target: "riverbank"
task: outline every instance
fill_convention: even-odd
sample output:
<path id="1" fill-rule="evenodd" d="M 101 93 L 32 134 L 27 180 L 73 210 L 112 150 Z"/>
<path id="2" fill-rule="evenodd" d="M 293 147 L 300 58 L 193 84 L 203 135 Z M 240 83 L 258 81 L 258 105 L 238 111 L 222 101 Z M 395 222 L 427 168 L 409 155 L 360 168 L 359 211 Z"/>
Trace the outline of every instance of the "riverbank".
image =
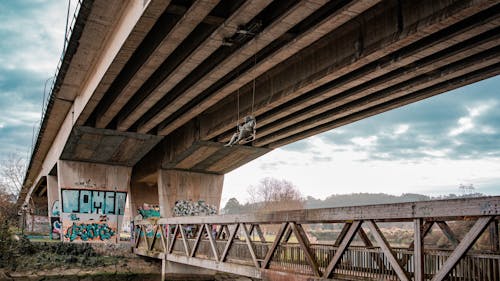
<path id="1" fill-rule="evenodd" d="M 0 257 L 0 281 L 15 281 L 19 280 L 38 281 L 52 280 L 85 281 L 159 281 L 161 277 L 161 260 L 137 256 L 132 253 L 128 243 L 120 244 L 65 243 L 50 241 L 37 242 L 24 238 L 16 239 L 8 239 L 2 245 L 2 251 Z M 219 273 L 214 276 L 196 276 L 196 278 L 186 278 L 186 276 L 167 276 L 167 280 L 197 281 L 202 280 L 226 281 L 234 280 L 248 281 L 252 279 Z"/>

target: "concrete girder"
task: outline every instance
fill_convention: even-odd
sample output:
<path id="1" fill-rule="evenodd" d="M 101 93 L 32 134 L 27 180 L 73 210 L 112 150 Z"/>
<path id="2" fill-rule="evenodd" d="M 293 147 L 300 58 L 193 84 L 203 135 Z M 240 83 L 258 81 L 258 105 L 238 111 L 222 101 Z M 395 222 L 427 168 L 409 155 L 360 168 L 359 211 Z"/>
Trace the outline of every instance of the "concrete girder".
<path id="1" fill-rule="evenodd" d="M 427 11 L 420 21 L 413 16 L 410 20 L 403 17 L 403 26 L 398 28 L 398 18 L 391 15 L 390 11 L 376 17 L 372 13 L 361 16 L 359 21 L 364 22 L 364 28 L 354 21 L 343 26 L 318 42 L 316 48 L 303 51 L 293 58 L 272 70 L 274 72 L 257 80 L 254 114 L 258 116 L 269 111 L 282 104 L 309 92 L 314 89 L 377 60 L 389 55 L 421 39 L 439 31 L 494 5 L 492 1 L 458 1 L 448 6 L 437 6 L 436 10 Z M 226 113 L 234 111 L 234 105 L 236 97 L 231 96 L 220 102 L 221 106 L 203 115 L 201 127 L 202 139 L 206 140 L 211 139 L 233 128 L 236 121 L 234 116 Z M 418 54 L 409 52 L 405 60 L 416 60 L 465 39 L 472 37 L 472 33 L 464 32 L 464 35 L 456 34 L 452 41 L 445 41 L 437 39 L 435 43 L 428 42 L 433 47 L 420 49 Z M 240 110 L 240 115 L 249 114 L 251 110 L 252 93 L 250 89 L 240 94 L 240 103 L 245 104 Z M 366 30 L 367 26 L 373 26 L 378 29 L 387 30 L 383 35 Z M 396 57 L 388 59 L 387 65 L 402 66 L 397 62 L 402 58 Z M 476 32 L 494 28 L 490 23 L 481 28 L 474 25 Z M 411 15 L 414 6 L 407 6 L 403 11 L 404 15 Z M 364 45 L 362 51 L 351 46 Z M 418 6 L 419 2 L 408 2 Z M 453 17 L 444 16 L 453 13 Z M 398 9 L 395 5 L 394 12 Z"/>
<path id="2" fill-rule="evenodd" d="M 232 81 L 216 92 L 209 97 L 200 102 L 196 107 L 188 110 L 169 124 L 159 129 L 159 135 L 166 135 L 183 125 L 190 119 L 204 111 L 256 77 L 282 62 L 319 39 L 325 35 L 378 3 L 378 0 L 356 1 L 347 4 L 311 28 L 306 32 L 298 36 L 293 41 L 286 44 Z M 263 31 L 264 35 L 259 35 L 254 43 L 258 45 L 263 41 L 269 40 Z M 303 13 L 298 16 L 306 19 L 307 13 Z M 260 47 L 255 47 L 255 54 Z M 202 83 L 212 83 L 207 80 Z M 287 21 L 286 18 L 281 21 Z M 222 63 L 221 67 L 225 66 Z"/>
<path id="3" fill-rule="evenodd" d="M 122 70 L 140 44 L 149 32 L 168 5 L 169 5 L 170 1 L 160 0 L 150 0 L 144 9 L 137 22 L 133 27 L 119 51 L 114 58 L 112 63 L 106 71 L 91 97 L 78 117 L 76 124 L 79 125 L 83 125 L 99 103 L 115 79 Z"/>
<path id="4" fill-rule="evenodd" d="M 451 36 L 445 41 L 449 44 L 442 43 L 442 47 L 432 47 L 437 52 L 426 57 L 427 47 L 423 46 L 417 49 L 425 51 L 423 53 L 415 52 L 408 56 L 406 54 L 398 55 L 399 60 L 392 60 L 388 63 L 372 64 L 358 71 L 354 71 L 345 78 L 336 79 L 310 92 L 306 96 L 289 102 L 275 111 L 269 112 L 258 118 L 259 124 L 259 138 L 283 128 L 304 120 L 313 115 L 317 115 L 333 108 L 333 104 L 328 106 L 328 99 L 350 92 L 348 102 L 392 86 L 423 74 L 437 70 L 442 67 L 499 45 L 500 41 L 500 34 L 497 29 L 486 32 L 486 36 L 460 42 L 443 50 L 446 46 L 467 38 L 471 32 L 480 33 L 492 27 L 500 27 L 500 14 L 495 17 L 494 21 L 487 25 L 482 25 L 477 28 L 472 28 L 466 31 L 461 30 L 456 32 L 461 38 Z M 228 132 L 219 139 L 226 142 L 232 133 Z M 357 95 L 351 94 L 352 90 L 356 91 Z"/>
<path id="5" fill-rule="evenodd" d="M 218 65 L 218 67 L 207 73 L 204 77 L 200 77 L 198 81 L 170 103 L 153 117 L 143 124 L 139 125 L 138 132 L 147 132 L 149 131 L 195 97 L 201 93 L 222 77 L 230 72 L 239 65 L 251 57 L 270 43 L 283 34 L 296 24 L 321 7 L 323 5 L 309 1 L 304 1 L 295 5 L 284 14 L 256 36 L 245 44 L 234 53 Z M 175 124 L 182 123 L 178 127 L 184 124 L 194 116 L 190 113 L 188 119 L 184 113 L 184 116 L 176 119 Z M 169 133 L 162 132 L 161 135 L 166 135 Z M 202 106 L 196 106 L 197 110 Z"/>
<path id="6" fill-rule="evenodd" d="M 319 103 L 308 106 L 308 102 L 300 102 L 294 103 L 289 107 L 285 107 L 278 114 L 270 114 L 276 118 L 276 115 L 281 115 L 282 119 L 276 119 L 264 118 L 265 122 L 259 120 L 260 129 L 258 136 L 260 138 L 277 131 L 296 124 L 309 118 L 326 112 L 349 102 L 353 101 L 398 84 L 404 85 L 404 81 L 435 71 L 439 71 L 440 68 L 476 54 L 486 50 L 500 45 L 500 33 L 493 37 L 483 40 L 473 46 L 467 45 L 458 52 L 450 52 L 445 54 L 445 57 L 439 57 L 435 59 L 425 60 L 422 64 L 416 63 L 412 68 L 405 68 L 403 72 L 395 71 L 383 76 L 379 79 L 372 80 L 355 88 L 347 88 L 342 85 L 336 84 L 333 89 L 322 91 L 319 93 L 323 98 L 315 101 Z M 222 139 L 225 141 L 229 136 L 226 136 Z M 261 123 L 270 124 L 266 126 Z"/>
<path id="7" fill-rule="evenodd" d="M 197 0 L 191 6 L 159 44 L 147 59 L 126 83 L 121 92 L 111 105 L 107 108 L 97 117 L 96 124 L 96 128 L 105 128 L 109 123 L 149 77 L 153 74 L 164 61 L 198 25 L 211 11 L 221 0 Z"/>
<path id="8" fill-rule="evenodd" d="M 80 161 L 105 164 L 129 166 L 133 166 L 163 138 L 157 136 L 140 134 L 129 132 L 122 132 L 106 129 L 100 129 L 81 126 L 83 127 L 75 127 L 65 145 L 60 157 L 60 159 L 65 160 Z"/>
<path id="9" fill-rule="evenodd" d="M 295 134 L 287 137 L 283 137 L 267 145 L 270 148 L 277 148 L 314 135 L 319 134 L 368 117 L 415 102 L 431 97 L 435 95 L 461 87 L 475 82 L 495 76 L 500 74 L 500 64 L 496 64 L 472 73 L 468 73 L 462 76 L 438 84 L 402 97 L 401 97 L 371 108 L 366 109 L 339 119 L 315 127 Z"/>
<path id="10" fill-rule="evenodd" d="M 306 120 L 299 122 L 295 122 L 288 127 L 262 138 L 257 139 L 253 144 L 257 146 L 264 146 L 279 139 L 285 138 L 301 131 L 310 129 L 357 112 L 412 93 L 432 86 L 467 74 L 495 64 L 500 62 L 500 47 L 492 49 L 445 67 L 439 71 L 432 72 L 429 74 L 422 75 L 399 84 L 359 99 L 352 99 L 349 97 L 340 97 L 327 107 L 332 109 L 316 115 L 314 112 L 312 116 L 306 115 Z"/>
<path id="11" fill-rule="evenodd" d="M 231 37 L 238 29 L 238 27 L 244 25 L 252 19 L 272 1 L 270 0 L 260 0 L 256 1 L 247 1 L 236 11 L 219 27 L 193 52 L 162 81 L 143 101 L 121 120 L 119 120 L 117 128 L 122 131 L 126 130 L 131 126 L 150 108 L 174 87 L 177 83 L 183 79 L 202 62 L 206 59 L 222 45 L 225 38 Z"/>

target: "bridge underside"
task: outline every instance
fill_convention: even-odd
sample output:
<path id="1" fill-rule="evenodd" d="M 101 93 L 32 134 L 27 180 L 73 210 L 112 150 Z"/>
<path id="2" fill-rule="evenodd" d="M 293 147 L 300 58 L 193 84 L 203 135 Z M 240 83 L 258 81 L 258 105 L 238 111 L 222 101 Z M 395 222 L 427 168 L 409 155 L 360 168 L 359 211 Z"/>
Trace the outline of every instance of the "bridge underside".
<path id="1" fill-rule="evenodd" d="M 160 206 L 162 217 L 170 217 L 176 200 L 201 200 L 219 206 L 224 174 L 276 148 L 316 134 L 496 75 L 500 72 L 500 4 L 494 0 L 347 0 L 337 1 L 315 0 L 295 1 L 265 0 L 179 0 L 124 1 L 85 0 L 81 5 L 66 51 L 58 72 L 29 167 L 19 202 L 29 205 L 33 196 L 41 196 L 40 205 L 48 205 L 50 222 L 60 220 L 65 240 L 102 241 L 115 236 L 121 222 L 125 201 L 133 211 L 147 203 Z M 246 115 L 255 115 L 257 122 L 257 139 L 245 145 L 224 146 L 234 133 L 236 124 Z M 96 222 L 109 234 L 102 237 L 86 237 L 83 232 Z"/>
<path id="2" fill-rule="evenodd" d="M 420 1 L 373 0 L 352 1 L 204 0 L 180 1 L 153 0 L 142 3 L 131 1 L 125 5 L 119 1 L 83 1 L 67 52 L 59 72 L 26 180 L 31 184 L 39 182 L 41 170 L 50 170 L 61 154 L 64 159 L 133 166 L 156 146 L 175 146 L 167 157 L 183 169 L 204 170 L 208 172 L 225 173 L 257 157 L 266 151 L 343 125 L 496 75 L 499 71 L 500 4 L 494 0 Z M 213 144 L 227 142 L 235 131 L 237 120 L 253 114 L 257 120 L 257 139 L 247 146 L 266 149 L 252 152 L 244 149 L 236 157 L 232 152 L 223 156 Z M 193 151 L 206 161 L 191 167 L 179 159 Z M 75 136 L 80 136 L 85 150 L 76 154 L 67 153 Z M 92 146 L 120 146 L 123 151 L 106 151 L 100 153 Z M 51 143 L 66 150 L 51 152 Z M 234 164 L 214 163 L 218 160 Z M 23 190 L 22 199 L 29 190 Z"/>

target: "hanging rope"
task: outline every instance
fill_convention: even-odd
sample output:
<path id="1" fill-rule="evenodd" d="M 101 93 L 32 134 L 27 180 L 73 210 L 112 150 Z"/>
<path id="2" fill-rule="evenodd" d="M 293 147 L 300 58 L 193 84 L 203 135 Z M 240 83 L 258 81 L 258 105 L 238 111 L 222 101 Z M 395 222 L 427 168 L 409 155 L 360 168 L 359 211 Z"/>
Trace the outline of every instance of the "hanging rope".
<path id="1" fill-rule="evenodd" d="M 254 56 L 253 77 L 252 94 L 251 114 L 253 117 L 254 115 L 254 111 L 255 93 L 255 84 L 256 76 L 255 71 L 256 64 L 257 46 L 257 37 L 255 37 L 255 45 Z"/>
<path id="2" fill-rule="evenodd" d="M 236 125 L 237 129 L 240 121 L 240 115 L 239 100 L 240 88 L 238 88 L 237 93 L 237 116 Z"/>

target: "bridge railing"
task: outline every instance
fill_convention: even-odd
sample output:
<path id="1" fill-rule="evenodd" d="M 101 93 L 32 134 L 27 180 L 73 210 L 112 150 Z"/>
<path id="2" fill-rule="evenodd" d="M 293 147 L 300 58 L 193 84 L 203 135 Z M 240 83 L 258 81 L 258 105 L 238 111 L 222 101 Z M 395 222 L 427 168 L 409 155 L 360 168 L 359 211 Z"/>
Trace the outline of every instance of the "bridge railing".
<path id="1" fill-rule="evenodd" d="M 305 210 L 236 216 L 182 217 L 162 219 L 154 223 L 144 221 L 137 223 L 134 247 L 136 253 L 160 258 L 171 261 L 224 271 L 257 278 L 280 276 L 287 273 L 295 279 L 326 278 L 360 280 L 500 280 L 500 259 L 497 215 L 500 208 L 500 197 L 483 198 L 341 208 Z M 383 227 L 388 222 L 408 223 L 413 229 L 413 241 L 404 247 L 397 247 L 388 242 L 386 231 Z M 311 243 L 314 239 L 311 231 L 313 224 L 342 226 L 341 230 L 330 227 L 322 230 L 336 232 L 335 240 L 327 243 Z M 448 240 L 449 249 L 437 249 L 423 243 L 432 227 Z M 461 228 L 463 233 L 454 233 L 452 225 L 458 222 L 469 226 Z M 481 243 L 476 243 L 481 236 Z"/>

